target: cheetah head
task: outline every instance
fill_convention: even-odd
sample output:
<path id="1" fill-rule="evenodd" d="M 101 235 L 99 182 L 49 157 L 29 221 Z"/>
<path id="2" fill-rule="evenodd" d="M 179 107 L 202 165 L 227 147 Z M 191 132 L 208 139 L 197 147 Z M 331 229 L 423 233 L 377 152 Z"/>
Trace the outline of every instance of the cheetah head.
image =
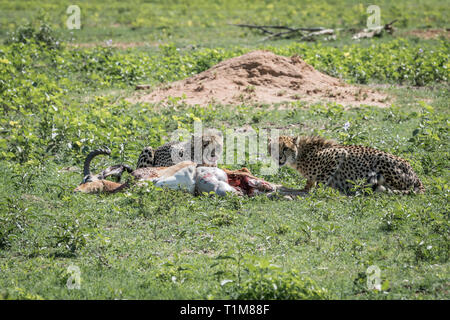
<path id="1" fill-rule="evenodd" d="M 202 144 L 201 149 L 202 147 L 202 164 L 208 166 L 217 166 L 218 161 L 222 155 L 223 149 L 223 136 L 221 132 L 217 130 L 209 129 L 203 133 L 201 142 Z"/>
<path id="2" fill-rule="evenodd" d="M 273 147 L 275 151 L 277 147 L 276 141 L 274 146 L 272 147 L 273 143 L 270 139 L 269 143 L 269 147 L 268 151 L 275 161 L 278 161 L 279 166 L 290 165 L 294 165 L 297 157 L 298 151 L 297 143 L 298 137 L 280 136 L 278 140 L 278 156 L 276 153 L 272 154 L 272 149 Z"/>

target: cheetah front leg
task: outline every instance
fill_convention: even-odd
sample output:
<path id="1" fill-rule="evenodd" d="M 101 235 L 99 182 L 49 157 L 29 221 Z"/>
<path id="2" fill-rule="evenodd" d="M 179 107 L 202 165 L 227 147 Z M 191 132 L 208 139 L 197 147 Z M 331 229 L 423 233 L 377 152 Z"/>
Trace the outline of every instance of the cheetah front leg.
<path id="1" fill-rule="evenodd" d="M 308 192 L 316 185 L 316 181 L 315 181 L 311 179 L 307 179 L 307 180 L 306 184 L 304 188 L 299 191 L 303 192 Z"/>
<path id="2" fill-rule="evenodd" d="M 385 181 L 384 176 L 380 173 L 378 173 L 374 171 L 372 171 L 369 175 L 368 182 L 374 192 L 383 192 L 387 190 L 385 186 L 384 187 Z"/>
<path id="3" fill-rule="evenodd" d="M 329 187 L 336 189 L 342 193 L 346 193 L 347 192 L 345 184 L 342 177 L 341 170 L 347 158 L 348 154 L 347 150 L 341 149 L 333 149 L 331 153 L 334 155 L 334 160 L 330 164 L 329 168 L 323 168 L 326 174 L 322 174 L 323 182 Z"/>

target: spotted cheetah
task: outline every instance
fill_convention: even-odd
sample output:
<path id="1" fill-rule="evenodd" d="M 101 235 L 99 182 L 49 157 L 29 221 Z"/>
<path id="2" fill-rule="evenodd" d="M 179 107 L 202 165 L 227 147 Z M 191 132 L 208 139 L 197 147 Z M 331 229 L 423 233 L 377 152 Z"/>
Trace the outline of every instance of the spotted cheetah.
<path id="1" fill-rule="evenodd" d="M 366 186 L 370 186 L 373 191 L 389 191 L 395 193 L 407 194 L 411 192 L 422 193 L 426 190 L 422 183 L 407 161 L 394 155 L 372 148 L 361 146 L 353 146 L 341 145 L 334 141 L 315 136 L 311 137 L 302 137 L 280 136 L 278 145 L 279 156 L 277 160 L 280 166 L 287 165 L 295 169 L 308 180 L 303 191 L 308 191 L 319 182 L 336 189 L 345 194 L 354 194 L 354 183 L 363 180 Z M 271 142 L 269 142 L 269 154 L 271 149 Z"/>
<path id="2" fill-rule="evenodd" d="M 145 147 L 138 158 L 137 169 L 147 167 L 169 167 L 183 161 L 189 160 L 203 165 L 212 166 L 217 166 L 217 162 L 223 150 L 223 136 L 216 131 L 209 130 L 204 133 L 201 138 L 192 135 L 190 141 L 180 142 L 170 142 L 163 145 L 154 150 L 150 147 Z M 195 150 L 194 146 L 199 144 L 201 142 L 201 149 L 199 149 L 199 155 L 195 154 L 194 150 Z"/>

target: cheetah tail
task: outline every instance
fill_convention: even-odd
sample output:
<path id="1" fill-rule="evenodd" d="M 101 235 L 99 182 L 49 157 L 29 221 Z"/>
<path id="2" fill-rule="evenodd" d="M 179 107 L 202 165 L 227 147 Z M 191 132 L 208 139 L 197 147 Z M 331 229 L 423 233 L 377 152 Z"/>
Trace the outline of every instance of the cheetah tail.
<path id="1" fill-rule="evenodd" d="M 84 163 L 83 176 L 83 183 L 89 181 L 91 177 L 90 166 L 92 159 L 98 155 L 102 154 L 106 155 L 110 155 L 111 152 L 109 148 L 105 147 L 107 148 L 103 148 L 97 149 L 89 153 Z"/>

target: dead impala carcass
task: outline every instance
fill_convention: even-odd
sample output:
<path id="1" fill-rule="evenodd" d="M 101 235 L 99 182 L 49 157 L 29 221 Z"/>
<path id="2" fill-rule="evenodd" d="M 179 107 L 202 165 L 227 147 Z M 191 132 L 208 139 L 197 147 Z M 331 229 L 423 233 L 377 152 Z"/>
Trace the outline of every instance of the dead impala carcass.
<path id="1" fill-rule="evenodd" d="M 164 187 L 176 190 L 183 190 L 193 194 L 200 194 L 213 192 L 220 196 L 224 196 L 228 193 L 251 196 L 263 193 L 270 195 L 278 194 L 288 196 L 302 195 L 301 190 L 290 189 L 270 183 L 260 178 L 253 176 L 247 168 L 243 168 L 239 170 L 223 170 L 216 167 L 211 167 L 199 166 L 195 163 L 190 161 L 184 161 L 176 164 L 170 167 L 150 167 L 140 168 L 133 171 L 128 165 L 116 165 L 108 168 L 97 175 L 92 175 L 90 171 L 90 163 L 95 156 L 101 154 L 110 154 L 109 149 L 100 149 L 92 152 L 87 156 L 84 166 L 84 177 L 82 183 L 74 190 L 86 193 L 97 193 L 101 192 L 112 193 L 122 190 L 128 187 L 128 183 L 119 183 L 121 176 L 125 171 L 129 173 L 134 177 L 136 181 L 151 181 L 156 187 Z M 109 176 L 117 177 L 118 182 L 113 182 L 105 179 Z"/>
<path id="2" fill-rule="evenodd" d="M 197 167 L 196 186 L 196 192 L 200 194 L 204 192 L 213 192 L 223 197 L 228 192 L 237 194 L 241 194 L 237 189 L 228 184 L 228 177 L 224 170 L 214 167 Z"/>

